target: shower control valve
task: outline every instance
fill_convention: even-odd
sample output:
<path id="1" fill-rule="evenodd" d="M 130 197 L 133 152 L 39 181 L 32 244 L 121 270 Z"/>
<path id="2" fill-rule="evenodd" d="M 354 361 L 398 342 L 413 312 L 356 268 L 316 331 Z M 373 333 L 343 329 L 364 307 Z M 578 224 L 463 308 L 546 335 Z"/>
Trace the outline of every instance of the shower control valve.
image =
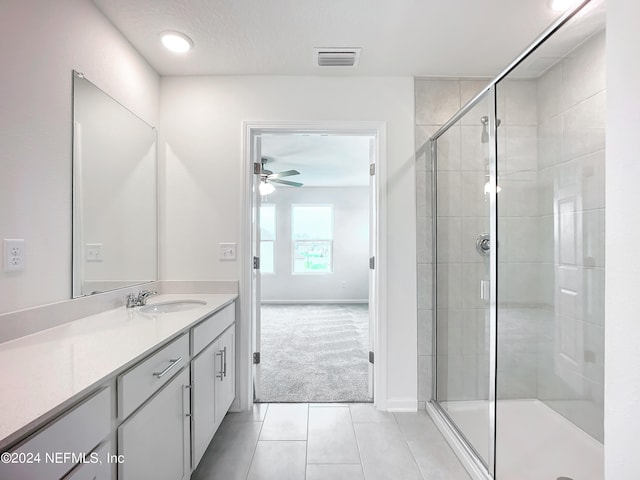
<path id="1" fill-rule="evenodd" d="M 491 243 L 490 241 L 490 237 L 488 233 L 484 233 L 477 236 L 476 241 L 476 249 L 479 254 L 483 256 L 489 255 Z"/>

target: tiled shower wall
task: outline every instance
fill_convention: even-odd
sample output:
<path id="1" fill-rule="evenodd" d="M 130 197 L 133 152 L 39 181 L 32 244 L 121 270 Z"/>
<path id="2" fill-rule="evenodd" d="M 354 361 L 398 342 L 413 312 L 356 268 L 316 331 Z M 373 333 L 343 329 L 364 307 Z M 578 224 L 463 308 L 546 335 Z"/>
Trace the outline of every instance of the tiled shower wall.
<path id="1" fill-rule="evenodd" d="M 538 79 L 502 81 L 498 87 L 498 116 L 501 122 L 498 139 L 499 163 L 499 240 L 500 244 L 498 398 L 539 398 L 593 436 L 602 441 L 603 390 L 604 196 L 604 33 L 588 41 Z M 416 109 L 418 267 L 419 399 L 422 403 L 431 399 L 432 359 L 432 257 L 431 162 L 427 139 L 488 82 L 481 80 L 419 78 L 415 81 Z M 445 351 L 447 400 L 486 399 L 486 352 L 483 347 L 486 333 L 479 315 L 471 325 L 467 320 L 472 311 L 449 309 L 446 336 Z M 460 222 L 454 215 L 439 224 L 439 245 L 447 245 L 446 255 L 440 255 L 441 270 L 456 271 L 457 260 L 464 269 L 466 244 L 474 240 L 467 230 L 474 205 L 466 205 L 461 195 Z M 470 135 L 464 134 L 465 124 L 476 118 L 471 115 L 447 134 L 447 163 L 438 184 L 452 192 L 476 188 L 463 180 L 465 167 L 454 158 L 468 152 L 468 137 L 480 144 L 480 126 Z M 464 275 L 447 275 L 446 282 L 439 278 L 439 294 L 445 289 L 448 301 L 456 289 L 462 295 Z M 572 194 L 575 198 L 571 207 L 565 201 Z M 451 250 L 460 248 L 460 258 Z"/>
<path id="2" fill-rule="evenodd" d="M 432 311 L 433 306 L 432 289 L 432 249 L 433 243 L 432 220 L 432 183 L 430 147 L 427 140 L 470 99 L 474 96 L 487 84 L 489 80 L 473 80 L 417 78 L 415 82 L 416 102 L 416 109 L 415 113 L 416 125 L 415 137 L 416 141 L 417 240 L 418 302 L 418 389 L 419 401 L 423 403 L 430 400 L 432 393 Z M 460 175 L 460 156 L 461 148 L 459 131 L 457 136 L 450 145 L 451 160 L 448 172 Z M 462 350 L 462 340 L 461 335 L 451 346 L 452 352 Z M 459 358 L 459 373 L 462 374 L 462 357 Z M 461 321 L 456 326 L 462 327 Z"/>
<path id="3" fill-rule="evenodd" d="M 497 116 L 501 121 L 498 131 L 498 183 L 502 190 L 498 194 L 498 317 L 497 399 L 537 398 L 537 379 L 540 290 L 540 265 L 538 235 L 537 134 L 537 89 L 535 80 L 504 80 L 497 85 Z"/>

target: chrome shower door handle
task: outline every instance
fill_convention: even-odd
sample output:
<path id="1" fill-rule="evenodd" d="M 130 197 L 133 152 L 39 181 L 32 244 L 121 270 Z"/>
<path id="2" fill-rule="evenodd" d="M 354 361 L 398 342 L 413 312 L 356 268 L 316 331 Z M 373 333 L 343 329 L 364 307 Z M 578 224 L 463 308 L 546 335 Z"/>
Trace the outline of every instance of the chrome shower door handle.
<path id="1" fill-rule="evenodd" d="M 491 245 L 490 236 L 488 233 L 484 233 L 478 235 L 476 239 L 476 249 L 479 254 L 483 256 L 489 255 Z"/>

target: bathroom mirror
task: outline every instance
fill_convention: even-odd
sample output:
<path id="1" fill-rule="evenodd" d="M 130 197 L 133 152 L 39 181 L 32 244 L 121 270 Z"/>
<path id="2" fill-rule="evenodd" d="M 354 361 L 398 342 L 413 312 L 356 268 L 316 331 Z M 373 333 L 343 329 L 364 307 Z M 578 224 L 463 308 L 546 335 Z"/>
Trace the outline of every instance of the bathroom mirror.
<path id="1" fill-rule="evenodd" d="M 157 137 L 156 130 L 86 79 L 83 74 L 73 71 L 73 298 L 157 280 L 158 265 L 157 218 Z"/>

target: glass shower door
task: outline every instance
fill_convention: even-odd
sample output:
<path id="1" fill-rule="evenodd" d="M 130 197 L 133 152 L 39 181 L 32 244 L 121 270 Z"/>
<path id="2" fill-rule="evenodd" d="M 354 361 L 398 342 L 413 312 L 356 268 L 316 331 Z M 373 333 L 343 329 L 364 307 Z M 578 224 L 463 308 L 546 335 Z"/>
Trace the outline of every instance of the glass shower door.
<path id="1" fill-rule="evenodd" d="M 435 140 L 434 164 L 436 183 L 435 227 L 436 235 L 435 267 L 436 271 L 436 401 L 471 447 L 484 462 L 488 469 L 492 472 L 494 439 L 489 348 L 490 344 L 490 275 L 492 239 L 490 235 L 492 203 L 490 133 L 490 91 L 463 116 Z"/>

